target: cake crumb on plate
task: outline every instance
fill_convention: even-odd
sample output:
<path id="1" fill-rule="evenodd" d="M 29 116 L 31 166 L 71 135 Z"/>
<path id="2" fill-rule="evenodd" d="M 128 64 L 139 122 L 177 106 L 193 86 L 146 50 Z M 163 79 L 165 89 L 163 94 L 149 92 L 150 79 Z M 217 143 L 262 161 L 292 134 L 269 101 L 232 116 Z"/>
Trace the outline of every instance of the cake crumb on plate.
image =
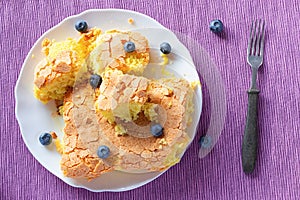
<path id="1" fill-rule="evenodd" d="M 128 18 L 128 23 L 130 24 L 134 24 L 134 19 L 132 18 Z"/>

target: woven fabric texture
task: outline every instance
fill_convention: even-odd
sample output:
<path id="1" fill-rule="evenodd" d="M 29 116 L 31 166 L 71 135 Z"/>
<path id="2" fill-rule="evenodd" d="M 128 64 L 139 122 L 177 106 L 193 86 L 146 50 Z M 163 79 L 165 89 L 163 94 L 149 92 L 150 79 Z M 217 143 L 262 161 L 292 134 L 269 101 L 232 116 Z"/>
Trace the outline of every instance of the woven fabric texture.
<path id="1" fill-rule="evenodd" d="M 230 0 L 193 0 L 185 1 L 175 0 L 160 1 L 150 0 L 146 1 L 104 0 L 92 1 L 64 0 L 60 1 L 48 0 L 35 1 L 31 0 L 0 0 L 0 39 L 1 43 L 0 60 L 1 71 L 0 76 L 1 100 L 0 169 L 0 200 L 42 199 L 46 200 L 65 199 L 140 199 L 231 199 L 300 199 L 300 136 L 299 132 L 300 112 L 299 94 L 300 76 L 300 20 L 300 5 L 298 0 L 242 0 L 238 1 Z M 31 154 L 23 142 L 19 126 L 14 113 L 15 105 L 14 88 L 25 58 L 34 43 L 42 34 L 67 17 L 92 8 L 116 8 L 133 10 L 150 16 L 169 29 L 190 36 L 205 48 L 215 63 L 222 76 L 225 85 L 227 102 L 227 113 L 224 128 L 218 142 L 209 155 L 202 159 L 198 159 L 198 139 L 205 131 L 210 111 L 204 107 L 200 123 L 200 128 L 195 139 L 180 162 L 157 179 L 139 188 L 130 191 L 94 193 L 84 189 L 71 187 L 47 171 Z M 250 85 L 251 70 L 246 61 L 246 51 L 250 24 L 254 18 L 264 18 L 267 23 L 264 63 L 258 74 L 258 84 L 261 91 L 259 101 L 259 151 L 257 165 L 253 175 L 244 175 L 241 165 L 241 147 L 246 118 L 247 102 L 247 90 Z M 214 19 L 221 19 L 225 26 L 224 37 L 219 37 L 209 30 L 209 22 Z"/>

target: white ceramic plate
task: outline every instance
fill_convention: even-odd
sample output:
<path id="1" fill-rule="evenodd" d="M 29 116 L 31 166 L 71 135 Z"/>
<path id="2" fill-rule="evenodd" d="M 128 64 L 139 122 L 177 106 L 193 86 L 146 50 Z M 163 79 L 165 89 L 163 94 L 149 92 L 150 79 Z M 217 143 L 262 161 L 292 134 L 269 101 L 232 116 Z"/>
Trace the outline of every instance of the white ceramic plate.
<path id="1" fill-rule="evenodd" d="M 74 24 L 80 19 L 86 20 L 91 28 L 95 26 L 105 30 L 113 29 L 124 30 L 138 30 L 148 38 L 150 43 L 150 47 L 157 48 L 161 42 L 166 41 L 172 44 L 173 60 L 172 65 L 166 67 L 166 69 L 174 72 L 178 75 L 191 81 L 195 81 L 199 79 L 189 52 L 180 42 L 172 32 L 165 28 L 155 20 L 145 15 L 133 11 L 113 9 L 107 9 L 103 10 L 89 10 L 77 15 L 69 17 L 64 20 L 41 36 L 34 45 L 27 56 L 22 67 L 15 89 L 16 107 L 16 116 L 19 123 L 23 139 L 28 148 L 33 155 L 45 168 L 71 186 L 84 188 L 94 192 L 111 191 L 125 191 L 139 187 L 151 181 L 160 176 L 163 172 L 142 173 L 136 174 L 115 171 L 104 174 L 97 178 L 89 182 L 82 179 L 74 179 L 65 177 L 61 172 L 59 163 L 61 156 L 55 149 L 54 143 L 48 147 L 42 146 L 37 139 L 42 132 L 49 131 L 55 131 L 60 139 L 63 136 L 62 129 L 64 125 L 62 118 L 50 116 L 56 109 L 54 103 L 43 104 L 33 97 L 33 80 L 34 68 L 43 57 L 41 50 L 41 44 L 44 38 L 54 39 L 58 41 L 71 37 L 75 38 L 79 36 L 74 28 Z M 197 87 L 195 101 L 196 103 L 194 121 L 196 122 L 189 128 L 190 138 L 194 138 L 202 107 L 202 95 L 201 88 Z M 128 18 L 134 19 L 134 25 L 127 23 Z M 188 66 L 183 69 L 182 66 Z"/>

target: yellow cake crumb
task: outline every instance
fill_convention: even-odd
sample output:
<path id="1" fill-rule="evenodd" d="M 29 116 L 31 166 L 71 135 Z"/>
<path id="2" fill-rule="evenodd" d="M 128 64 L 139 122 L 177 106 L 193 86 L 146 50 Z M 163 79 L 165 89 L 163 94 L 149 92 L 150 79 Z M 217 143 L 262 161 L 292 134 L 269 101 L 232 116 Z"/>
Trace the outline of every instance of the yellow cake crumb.
<path id="1" fill-rule="evenodd" d="M 113 124 L 115 122 L 115 118 L 112 112 L 108 111 L 104 111 L 104 110 L 97 109 L 97 107 L 96 108 L 96 110 L 100 110 L 99 111 L 104 118 L 108 120 L 107 121 L 111 124 Z M 97 104 L 95 104 L 96 106 L 97 106 Z"/>
<path id="2" fill-rule="evenodd" d="M 156 104 L 150 103 L 145 103 L 142 108 L 143 111 L 145 116 L 146 116 L 148 120 L 152 121 L 156 121 L 157 119 L 157 111 L 156 113 L 155 109 L 157 106 Z"/>
<path id="3" fill-rule="evenodd" d="M 171 108 L 172 106 L 172 102 L 171 100 L 168 104 L 168 108 Z"/>
<path id="4" fill-rule="evenodd" d="M 148 61 L 147 55 L 143 53 L 139 54 L 129 54 L 125 59 L 125 64 L 127 67 L 127 68 L 125 72 L 132 72 L 132 71 L 138 74 L 142 73 L 144 69 L 143 66 L 145 66 L 145 63 L 149 62 Z"/>
<path id="5" fill-rule="evenodd" d="M 164 76 L 171 77 L 173 76 L 174 78 L 174 74 L 170 72 L 167 70 L 166 69 L 166 64 L 167 66 L 170 62 L 169 61 L 168 55 L 164 54 L 161 54 L 161 56 L 163 60 L 161 63 L 158 64 L 162 66 L 161 68 L 161 72 Z"/>
<path id="6" fill-rule="evenodd" d="M 142 109 L 142 104 L 134 102 L 129 104 L 129 109 L 131 117 L 131 120 L 137 120 L 139 112 L 140 113 Z"/>
<path id="7" fill-rule="evenodd" d="M 63 154 L 63 146 L 59 139 L 55 139 L 54 142 L 54 143 L 56 147 L 57 152 L 61 154 Z"/>
<path id="8" fill-rule="evenodd" d="M 133 18 L 129 18 L 128 21 L 129 24 L 133 24 L 134 23 L 134 19 Z"/>
<path id="9" fill-rule="evenodd" d="M 199 80 L 195 81 L 192 81 L 190 84 L 190 85 L 193 90 L 196 89 L 197 86 L 200 86 L 201 88 L 201 84 Z"/>
<path id="10" fill-rule="evenodd" d="M 159 142 L 159 144 L 166 145 L 167 143 L 165 139 L 166 138 L 162 138 Z"/>
<path id="11" fill-rule="evenodd" d="M 64 106 L 62 105 L 58 107 L 58 113 L 61 117 L 63 114 L 64 110 Z"/>
<path id="12" fill-rule="evenodd" d="M 179 155 L 183 152 L 186 147 L 188 143 L 188 140 L 186 140 L 179 143 L 178 143 L 173 146 L 173 150 L 171 152 L 167 157 L 165 160 L 164 165 L 165 163 L 166 168 L 172 166 L 176 164 L 180 161 L 180 157 Z"/>
<path id="13" fill-rule="evenodd" d="M 125 128 L 120 124 L 119 124 L 117 125 L 116 125 L 114 129 L 115 129 L 115 132 L 116 136 L 122 136 L 126 134 L 127 132 Z"/>
<path id="14" fill-rule="evenodd" d="M 167 55 L 165 54 L 161 54 L 161 56 L 163 60 L 160 64 L 161 65 L 167 65 L 169 63 L 169 59 Z"/>
<path id="15" fill-rule="evenodd" d="M 191 124 L 193 120 L 193 116 L 191 115 L 194 111 L 194 107 L 193 98 L 192 99 L 193 95 L 193 92 L 190 91 L 187 95 L 186 110 L 187 125 L 190 125 Z"/>

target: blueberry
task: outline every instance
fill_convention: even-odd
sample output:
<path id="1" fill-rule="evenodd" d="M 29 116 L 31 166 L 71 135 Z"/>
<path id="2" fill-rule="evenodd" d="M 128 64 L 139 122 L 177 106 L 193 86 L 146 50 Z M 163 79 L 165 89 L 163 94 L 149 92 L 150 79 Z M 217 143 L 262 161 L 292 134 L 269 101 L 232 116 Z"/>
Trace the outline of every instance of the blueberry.
<path id="1" fill-rule="evenodd" d="M 159 124 L 151 124 L 150 129 L 151 132 L 154 137 L 158 137 L 162 135 L 163 133 L 163 127 Z"/>
<path id="2" fill-rule="evenodd" d="M 75 29 L 80 32 L 83 33 L 87 31 L 88 27 L 87 22 L 83 20 L 79 20 L 81 21 L 77 21 L 75 25 Z"/>
<path id="3" fill-rule="evenodd" d="M 39 140 L 42 145 L 49 145 L 52 141 L 52 137 L 50 133 L 44 133 L 40 135 Z"/>
<path id="4" fill-rule="evenodd" d="M 210 26 L 210 30 L 215 33 L 220 33 L 222 32 L 224 27 L 222 21 L 220 20 L 213 20 L 212 22 L 211 20 Z"/>
<path id="5" fill-rule="evenodd" d="M 95 89 L 97 88 L 101 85 L 102 81 L 102 77 L 101 76 L 97 74 L 93 74 L 92 76 L 91 74 L 90 80 L 90 84 L 94 90 Z"/>
<path id="6" fill-rule="evenodd" d="M 206 149 L 211 147 L 212 139 L 210 136 L 206 135 L 202 136 L 199 140 L 199 144 L 201 148 L 206 148 Z"/>
<path id="7" fill-rule="evenodd" d="M 108 147 L 104 145 L 101 146 L 100 145 L 97 151 L 97 154 L 99 158 L 105 159 L 110 155 L 110 151 L 109 147 Z"/>
<path id="8" fill-rule="evenodd" d="M 124 50 L 129 53 L 135 51 L 135 44 L 133 42 L 129 41 L 125 43 L 124 46 Z"/>
<path id="9" fill-rule="evenodd" d="M 171 51 L 171 47 L 169 43 L 165 42 L 164 42 L 160 44 L 160 51 L 164 54 L 169 54 Z"/>

